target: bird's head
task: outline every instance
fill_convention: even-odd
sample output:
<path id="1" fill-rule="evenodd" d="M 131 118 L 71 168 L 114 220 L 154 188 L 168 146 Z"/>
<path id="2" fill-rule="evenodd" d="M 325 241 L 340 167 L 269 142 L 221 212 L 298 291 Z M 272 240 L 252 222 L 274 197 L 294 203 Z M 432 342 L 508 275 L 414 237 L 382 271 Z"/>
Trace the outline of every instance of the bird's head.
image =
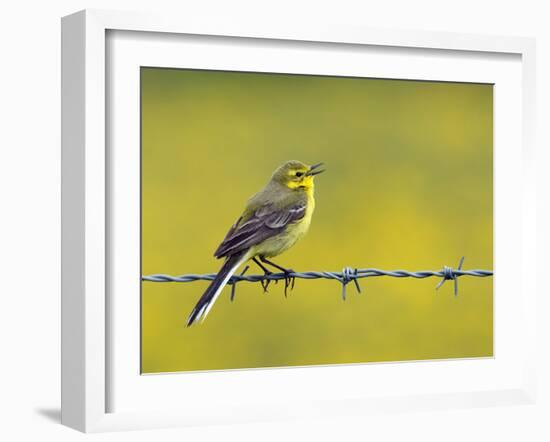
<path id="1" fill-rule="evenodd" d="M 280 166 L 274 173 L 271 179 L 293 190 L 308 190 L 312 188 L 315 175 L 322 173 L 325 169 L 318 169 L 324 163 L 319 163 L 309 166 L 299 161 L 291 160 Z"/>

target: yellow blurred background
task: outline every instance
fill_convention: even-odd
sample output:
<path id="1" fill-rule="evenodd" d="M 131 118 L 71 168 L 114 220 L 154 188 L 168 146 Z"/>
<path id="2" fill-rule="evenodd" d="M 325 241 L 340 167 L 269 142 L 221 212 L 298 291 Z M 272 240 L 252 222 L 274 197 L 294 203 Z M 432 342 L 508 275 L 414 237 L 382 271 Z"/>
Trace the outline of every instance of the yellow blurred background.
<path id="1" fill-rule="evenodd" d="M 276 166 L 292 158 L 310 164 L 323 161 L 328 171 L 316 179 L 316 209 L 309 234 L 293 248 L 273 261 L 297 271 L 314 270 L 341 271 L 343 267 L 420 270 L 439 270 L 445 265 L 456 267 L 460 256 L 466 255 L 464 268 L 492 269 L 493 231 L 492 143 L 493 123 L 493 85 L 150 68 L 141 68 L 142 115 L 142 274 L 216 273 L 222 263 L 211 256 L 243 208 L 247 199 L 265 184 Z M 350 283 L 346 302 L 341 299 L 341 284 L 331 280 L 298 281 L 286 300 L 281 283 L 271 285 L 266 295 L 258 283 L 239 283 L 234 303 L 229 301 L 230 288 L 225 289 L 204 323 L 187 329 L 186 318 L 209 282 L 177 283 L 142 282 L 142 373 L 179 371 L 492 356 L 493 348 L 493 278 L 460 278 L 458 295 L 455 299 L 451 280 L 436 293 L 437 279 L 402 279 L 383 277 L 360 280 L 363 293 L 358 295 Z M 262 273 L 253 263 L 247 274 Z"/>

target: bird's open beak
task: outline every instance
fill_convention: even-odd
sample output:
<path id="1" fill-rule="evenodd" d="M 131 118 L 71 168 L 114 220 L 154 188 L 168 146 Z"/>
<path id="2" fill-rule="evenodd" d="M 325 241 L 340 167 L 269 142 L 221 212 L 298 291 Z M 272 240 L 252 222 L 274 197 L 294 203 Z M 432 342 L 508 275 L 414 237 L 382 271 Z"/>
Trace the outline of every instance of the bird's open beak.
<path id="1" fill-rule="evenodd" d="M 325 171 L 325 169 L 317 170 L 319 167 L 323 165 L 323 163 L 317 163 L 317 164 L 310 166 L 310 167 L 309 171 L 306 172 L 306 176 L 313 176 L 321 173 Z"/>

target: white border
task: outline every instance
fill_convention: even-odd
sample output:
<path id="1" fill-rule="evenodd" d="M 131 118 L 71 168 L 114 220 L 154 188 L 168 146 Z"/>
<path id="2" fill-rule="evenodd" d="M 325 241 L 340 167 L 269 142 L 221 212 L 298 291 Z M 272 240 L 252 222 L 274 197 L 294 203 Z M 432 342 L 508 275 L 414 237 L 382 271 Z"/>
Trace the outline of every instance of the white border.
<path id="1" fill-rule="evenodd" d="M 110 124 L 108 143 L 112 203 L 109 215 L 112 237 L 108 255 L 111 259 L 110 310 L 113 314 L 111 365 L 111 391 L 107 398 L 110 412 L 148 411 L 152 407 L 168 411 L 179 410 L 188 417 L 206 410 L 213 420 L 224 416 L 228 409 L 227 404 L 218 409 L 214 405 L 221 398 L 238 398 L 240 407 L 263 408 L 280 402 L 281 407 L 298 401 L 382 397 L 390 395 L 435 394 L 510 389 L 521 385 L 523 329 L 509 326 L 516 323 L 519 282 L 513 273 L 516 263 L 513 257 L 520 254 L 519 229 L 522 214 L 514 208 L 520 205 L 520 192 L 515 183 L 521 181 L 521 152 L 516 148 L 521 142 L 521 129 L 515 122 L 521 120 L 521 61 L 519 56 L 450 51 L 333 45 L 328 44 L 244 39 L 230 40 L 218 37 L 166 35 L 119 31 L 109 34 L 107 44 L 109 59 L 108 71 Z M 190 373 L 168 376 L 139 376 L 139 335 L 140 311 L 136 296 L 140 289 L 139 135 L 140 131 L 139 80 L 140 66 L 212 69 L 310 74 L 350 75 L 368 77 L 494 83 L 495 105 L 495 161 L 498 172 L 495 182 L 495 244 L 506 245 L 504 257 L 497 252 L 503 248 L 496 247 L 495 262 L 499 276 L 495 280 L 495 349 L 496 359 L 451 361 L 428 364 L 371 364 L 364 366 L 317 367 L 236 372 Z"/>
<path id="2" fill-rule="evenodd" d="M 204 422 L 230 422 L 296 416 L 348 414 L 361 413 L 371 408 L 416 409 L 428 407 L 478 405 L 528 401 L 534 392 L 534 375 L 533 348 L 525 345 L 527 356 L 518 360 L 529 368 L 518 379 L 516 372 L 512 383 L 503 383 L 494 391 L 463 394 L 433 394 L 423 390 L 424 396 L 407 397 L 399 386 L 393 393 L 399 396 L 391 400 L 386 389 L 385 399 L 369 399 L 360 395 L 341 395 L 338 401 L 328 400 L 331 396 L 321 392 L 313 403 L 310 397 L 304 402 L 298 397 L 291 403 L 274 401 L 255 408 L 239 402 L 240 416 L 229 413 L 211 419 L 201 405 L 193 412 L 186 410 L 175 413 L 105 413 L 105 392 L 107 388 L 105 374 L 105 274 L 105 126 L 105 29 L 147 30 L 193 34 L 235 35 L 296 40 L 339 42 L 388 46 L 437 48 L 514 53 L 522 55 L 523 92 L 523 168 L 529 171 L 532 167 L 532 134 L 534 79 L 534 45 L 532 40 L 413 32 L 393 32 L 331 27 L 329 31 L 309 26 L 305 29 L 278 29 L 274 31 L 257 25 L 194 23 L 129 14 L 88 11 L 65 18 L 63 22 L 63 358 L 63 392 L 62 423 L 84 431 L 193 424 Z M 535 268 L 534 237 L 534 176 L 523 174 L 523 180 L 523 209 L 521 266 Z M 520 292 L 524 305 L 521 329 L 533 337 L 535 312 L 534 303 L 535 288 L 533 279 L 522 278 L 511 281 L 521 285 Z M 233 373 L 234 379 L 241 380 L 245 373 L 247 387 L 258 381 L 258 387 L 268 384 L 273 369 Z M 316 368 L 312 370 L 339 371 L 340 378 L 345 371 L 364 370 L 365 366 Z M 368 365 L 369 370 L 397 370 L 406 364 Z M 453 361 L 466 371 L 470 363 L 479 361 Z M 503 253 L 502 257 L 518 264 L 519 258 Z M 215 375 L 202 373 L 198 376 L 210 376 L 209 383 L 216 384 Z M 301 370 L 279 370 L 284 377 Z M 140 379 L 170 379 L 168 375 Z M 512 147 L 517 156 L 520 150 Z"/>

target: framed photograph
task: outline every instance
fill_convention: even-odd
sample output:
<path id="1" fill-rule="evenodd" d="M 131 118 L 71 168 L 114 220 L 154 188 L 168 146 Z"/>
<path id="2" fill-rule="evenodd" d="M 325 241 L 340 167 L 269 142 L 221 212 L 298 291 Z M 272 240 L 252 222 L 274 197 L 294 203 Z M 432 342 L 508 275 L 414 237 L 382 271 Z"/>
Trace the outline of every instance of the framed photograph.
<path id="1" fill-rule="evenodd" d="M 531 172 L 534 150 L 534 40 L 522 38 L 360 29 L 338 26 L 275 27 L 259 23 L 218 24 L 181 18 L 93 10 L 69 15 L 62 20 L 62 221 L 62 423 L 85 432 L 371 413 L 374 409 L 389 411 L 531 403 L 535 396 L 535 283 L 523 273 L 535 265 L 534 177 Z"/>

